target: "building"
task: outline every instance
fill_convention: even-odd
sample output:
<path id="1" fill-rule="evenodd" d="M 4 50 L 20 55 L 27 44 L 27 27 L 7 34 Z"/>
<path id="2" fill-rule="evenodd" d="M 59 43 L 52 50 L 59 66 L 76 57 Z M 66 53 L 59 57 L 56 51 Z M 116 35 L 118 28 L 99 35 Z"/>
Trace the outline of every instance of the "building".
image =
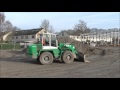
<path id="1" fill-rule="evenodd" d="M 63 31 L 56 36 L 58 37 L 70 37 L 70 35 L 64 31 Z"/>
<path id="2" fill-rule="evenodd" d="M 39 34 L 41 33 L 45 33 L 46 31 L 46 30 L 42 28 L 39 28 L 35 29 L 25 30 L 17 31 L 13 32 L 13 34 L 11 38 L 11 41 L 14 43 L 26 42 L 33 43 L 31 42 L 36 42 L 39 38 L 40 37 Z"/>
<path id="3" fill-rule="evenodd" d="M 91 42 L 95 42 L 97 45 L 97 43 L 102 44 L 108 43 L 106 44 L 110 43 L 108 44 L 120 44 L 120 32 L 118 31 L 115 32 L 105 32 L 95 33 L 97 32 L 92 33 L 88 33 L 82 34 L 79 36 L 74 36 L 74 39 L 75 37 L 76 39 L 77 40 L 83 42 L 87 42 L 87 41 Z M 72 38 L 73 36 L 71 36 Z"/>
<path id="4" fill-rule="evenodd" d="M 58 36 L 59 37 L 65 36 L 66 38 L 66 36 L 71 38 L 77 41 L 83 42 L 84 43 L 89 42 L 89 43 L 93 42 L 97 44 L 120 44 L 120 32 L 118 31 L 114 32 L 116 31 L 112 32 L 96 32 L 90 33 L 80 34 L 79 36 L 75 35 L 71 35 L 65 32 L 61 32 Z"/>
<path id="5" fill-rule="evenodd" d="M 13 32 L 0 32 L 0 41 L 3 42 L 9 41 L 9 35 Z"/>

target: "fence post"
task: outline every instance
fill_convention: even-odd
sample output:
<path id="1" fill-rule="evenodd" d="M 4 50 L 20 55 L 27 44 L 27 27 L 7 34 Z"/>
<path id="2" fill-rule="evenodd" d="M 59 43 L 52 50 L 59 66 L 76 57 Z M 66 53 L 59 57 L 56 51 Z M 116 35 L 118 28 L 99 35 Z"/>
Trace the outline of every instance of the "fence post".
<path id="1" fill-rule="evenodd" d="M 2 42 L 1 44 L 1 51 L 2 49 Z"/>
<path id="2" fill-rule="evenodd" d="M 96 32 L 96 46 L 97 44 L 97 30 Z"/>
<path id="3" fill-rule="evenodd" d="M 111 36 L 112 33 L 110 29 L 110 42 L 112 46 L 112 34 Z"/>
<path id="4" fill-rule="evenodd" d="M 15 42 L 14 44 L 14 51 L 15 49 Z"/>
<path id="5" fill-rule="evenodd" d="M 119 29 L 117 32 L 117 43 L 119 46 Z"/>
<path id="6" fill-rule="evenodd" d="M 120 29 L 118 32 L 118 45 L 120 45 Z"/>

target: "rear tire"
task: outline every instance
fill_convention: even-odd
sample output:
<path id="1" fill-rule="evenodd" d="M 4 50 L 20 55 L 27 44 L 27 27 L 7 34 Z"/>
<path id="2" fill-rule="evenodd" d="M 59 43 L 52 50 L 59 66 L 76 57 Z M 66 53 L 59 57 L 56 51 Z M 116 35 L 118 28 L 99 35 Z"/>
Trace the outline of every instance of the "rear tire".
<path id="1" fill-rule="evenodd" d="M 62 56 L 62 62 L 65 62 L 63 63 L 69 64 L 73 62 L 74 60 L 74 56 L 72 52 L 70 51 L 65 51 Z"/>
<path id="2" fill-rule="evenodd" d="M 39 62 L 43 65 L 48 65 L 52 63 L 53 61 L 53 55 L 49 52 L 44 52 L 40 55 L 39 60 Z"/>

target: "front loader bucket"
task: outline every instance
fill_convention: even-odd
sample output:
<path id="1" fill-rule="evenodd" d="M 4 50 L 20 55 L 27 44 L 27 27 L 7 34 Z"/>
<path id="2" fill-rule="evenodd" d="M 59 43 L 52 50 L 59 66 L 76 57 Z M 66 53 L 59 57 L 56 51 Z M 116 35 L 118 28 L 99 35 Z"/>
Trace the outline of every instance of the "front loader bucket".
<path id="1" fill-rule="evenodd" d="M 78 60 L 82 62 L 91 62 L 87 60 L 86 59 L 86 55 L 82 54 L 83 53 L 78 52 L 77 57 L 78 55 Z"/>

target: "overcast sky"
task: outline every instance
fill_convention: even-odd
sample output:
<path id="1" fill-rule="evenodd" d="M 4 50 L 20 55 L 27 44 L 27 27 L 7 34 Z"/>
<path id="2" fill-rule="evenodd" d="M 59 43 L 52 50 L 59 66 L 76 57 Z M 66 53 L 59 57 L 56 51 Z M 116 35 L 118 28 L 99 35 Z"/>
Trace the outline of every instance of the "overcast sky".
<path id="1" fill-rule="evenodd" d="M 22 29 L 28 29 L 39 28 L 42 20 L 47 19 L 51 22 L 50 23 L 54 28 L 56 32 L 59 31 L 67 29 L 73 29 L 75 24 L 76 24 L 80 21 L 78 20 L 82 20 L 86 22 L 87 22 L 87 26 L 90 28 L 100 28 L 104 29 L 113 28 L 119 28 L 120 26 L 120 12 L 5 12 L 6 20 L 7 20 L 11 21 L 13 25 L 18 27 Z"/>

